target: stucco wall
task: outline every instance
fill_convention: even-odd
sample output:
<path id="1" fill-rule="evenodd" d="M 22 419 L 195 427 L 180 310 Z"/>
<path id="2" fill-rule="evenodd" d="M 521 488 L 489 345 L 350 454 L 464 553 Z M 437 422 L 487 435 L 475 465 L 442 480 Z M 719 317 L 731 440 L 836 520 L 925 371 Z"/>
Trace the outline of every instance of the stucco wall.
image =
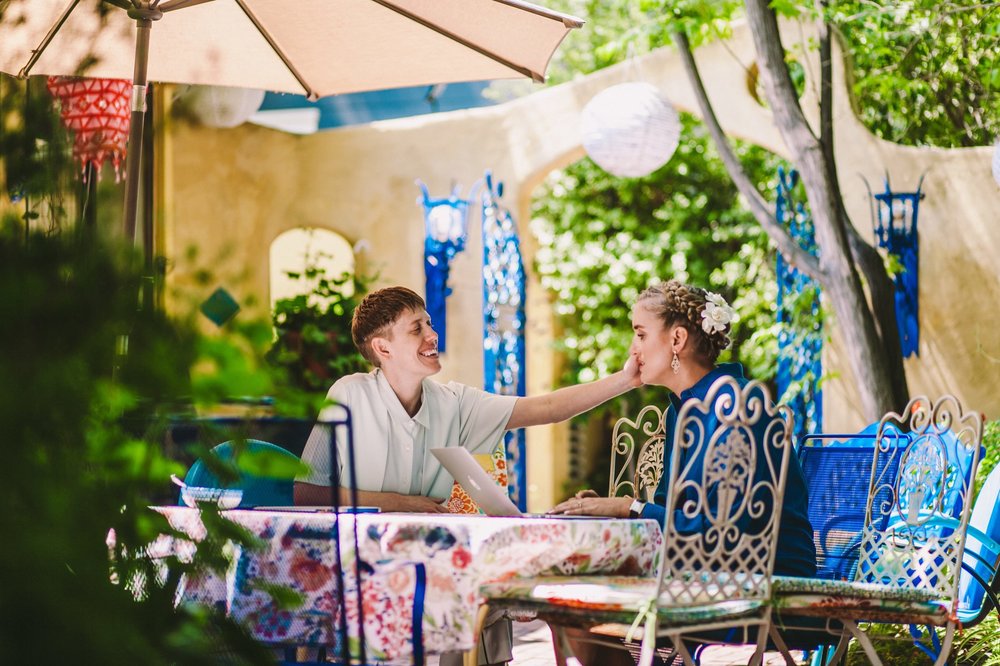
<path id="1" fill-rule="evenodd" d="M 526 264 L 529 268 L 528 390 L 531 395 L 550 388 L 557 369 L 549 347 L 553 336 L 550 302 L 530 271 L 535 244 L 526 230 L 532 191 L 548 172 L 580 158 L 579 114 L 588 100 L 605 87 L 640 76 L 659 87 L 679 109 L 695 112 L 694 98 L 675 52 L 665 48 L 641 59 L 637 64 L 612 68 L 499 106 L 373 124 L 300 137 L 250 125 L 219 131 L 164 117 L 169 129 L 161 145 L 160 194 L 162 244 L 168 255 L 177 258 L 169 278 L 174 285 L 191 283 L 191 266 L 179 259 L 190 245 L 199 245 L 200 262 L 211 265 L 232 292 L 268 303 L 268 245 L 281 232 L 301 225 L 330 228 L 353 242 L 366 238 L 371 250 L 361 261 L 381 273 L 381 284 L 404 284 L 422 291 L 422 217 L 413 180 L 423 178 L 435 195 L 445 195 L 454 180 L 467 189 L 488 168 L 506 184 L 505 200 L 521 226 Z M 836 153 L 847 207 L 861 233 L 871 237 L 868 197 L 860 174 L 877 188 L 886 169 L 896 190 L 910 189 L 926 173 L 920 217 L 921 356 L 906 363 L 912 394 L 954 392 L 967 407 L 1000 416 L 1000 330 L 994 304 L 1000 301 L 1000 282 L 993 258 L 1000 255 L 1000 233 L 997 228 L 1000 193 L 989 172 L 990 148 L 946 150 L 908 148 L 880 141 L 863 129 L 851 111 L 839 61 L 836 69 Z M 747 93 L 746 70 L 755 59 L 747 28 L 738 26 L 728 44 L 709 45 L 696 53 L 708 89 L 726 131 L 782 154 L 787 153 L 768 113 Z M 481 385 L 481 233 L 473 229 L 466 252 L 453 263 L 448 315 L 448 351 L 440 378 Z M 533 428 L 529 434 L 529 507 L 539 509 L 552 505 L 566 473 L 565 427 Z M 837 332 L 824 360 L 833 377 L 824 386 L 826 430 L 854 429 L 862 425 L 849 368 L 841 362 Z M 804 34 L 797 25 L 785 31 L 788 43 Z M 808 72 L 817 71 L 811 57 L 799 56 Z M 802 103 L 809 109 L 813 98 L 808 88 Z"/>

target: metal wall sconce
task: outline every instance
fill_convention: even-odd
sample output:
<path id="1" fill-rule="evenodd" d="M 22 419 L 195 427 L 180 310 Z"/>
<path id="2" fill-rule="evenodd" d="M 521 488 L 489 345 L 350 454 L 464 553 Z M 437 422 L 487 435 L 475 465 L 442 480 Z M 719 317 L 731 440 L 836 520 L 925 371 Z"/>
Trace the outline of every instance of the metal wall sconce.
<path id="1" fill-rule="evenodd" d="M 919 354 L 919 301 L 918 297 L 919 253 L 918 217 L 919 203 L 925 196 L 921 191 L 922 175 L 915 192 L 892 192 L 887 175 L 884 192 L 875 194 L 868 190 L 873 204 L 872 221 L 876 241 L 879 247 L 884 248 L 899 261 L 902 270 L 893 276 L 898 331 L 904 359 Z"/>
<path id="2" fill-rule="evenodd" d="M 423 208 L 425 225 L 424 259 L 425 275 L 425 294 L 427 309 L 433 326 L 438 335 L 438 350 L 442 353 L 446 351 L 446 298 L 452 291 L 448 283 L 451 262 L 458 253 L 464 250 L 468 235 L 468 212 L 470 200 L 459 198 L 459 188 L 456 184 L 447 198 L 431 198 L 425 184 L 418 179 L 416 183 L 423 193 L 417 201 Z"/>

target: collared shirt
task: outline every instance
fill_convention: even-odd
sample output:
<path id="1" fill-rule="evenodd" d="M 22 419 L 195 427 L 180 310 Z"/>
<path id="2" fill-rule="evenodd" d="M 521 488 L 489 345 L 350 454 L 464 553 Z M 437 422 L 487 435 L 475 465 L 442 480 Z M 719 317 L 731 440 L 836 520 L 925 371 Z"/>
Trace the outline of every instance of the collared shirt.
<path id="1" fill-rule="evenodd" d="M 774 569 L 775 574 L 797 576 L 814 576 L 816 572 L 816 557 L 812 526 L 808 517 L 808 492 L 803 473 L 797 457 L 793 454 L 789 460 Z M 678 414 L 683 404 L 690 400 L 704 400 L 715 381 L 724 376 L 733 377 L 742 388 L 748 382 L 739 363 L 725 363 L 717 366 L 693 386 L 677 395 L 671 394 L 664 422 L 666 439 L 664 450 L 664 470 L 654 496 L 654 502 L 647 503 L 641 514 L 641 518 L 653 518 L 664 524 L 667 486 Z M 702 517 L 687 517 L 678 509 L 674 514 L 674 524 L 681 533 L 695 533 L 704 529 Z M 709 409 L 699 429 L 708 436 L 720 427 L 714 409 Z M 701 479 L 704 460 L 697 460 L 691 466 L 686 478 Z M 763 442 L 768 419 L 762 418 L 754 428 L 756 442 Z M 727 393 L 723 390 L 717 396 L 716 401 Z"/>
<path id="2" fill-rule="evenodd" d="M 454 480 L 427 449 L 441 447 L 462 446 L 474 454 L 491 452 L 503 435 L 517 397 L 496 395 L 455 382 L 441 384 L 430 379 L 423 380 L 421 406 L 413 417 L 409 416 L 381 371 L 377 369 L 370 373 L 358 373 L 341 378 L 329 390 L 327 398 L 350 408 L 352 417 L 358 490 L 386 492 L 444 498 L 450 493 Z M 330 460 L 328 429 L 317 425 L 307 442 L 301 459 L 311 466 L 311 472 L 296 479 L 314 485 L 329 486 Z M 338 464 L 342 470 L 347 470 L 347 438 L 338 437 Z M 320 421 L 336 418 L 337 408 L 328 408 L 320 414 Z M 341 485 L 348 486 L 350 482 L 346 471 Z"/>

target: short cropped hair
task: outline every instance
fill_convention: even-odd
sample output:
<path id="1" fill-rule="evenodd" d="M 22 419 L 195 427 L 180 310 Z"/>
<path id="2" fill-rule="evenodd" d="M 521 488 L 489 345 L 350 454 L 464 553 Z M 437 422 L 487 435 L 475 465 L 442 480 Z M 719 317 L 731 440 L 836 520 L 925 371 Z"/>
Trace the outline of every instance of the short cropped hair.
<path id="1" fill-rule="evenodd" d="M 381 366 L 370 343 L 374 337 L 386 337 L 393 324 L 406 312 L 427 310 L 424 299 L 412 290 L 401 286 L 395 286 L 376 290 L 366 295 L 353 313 L 351 329 L 353 342 L 363 357 L 376 367 Z"/>

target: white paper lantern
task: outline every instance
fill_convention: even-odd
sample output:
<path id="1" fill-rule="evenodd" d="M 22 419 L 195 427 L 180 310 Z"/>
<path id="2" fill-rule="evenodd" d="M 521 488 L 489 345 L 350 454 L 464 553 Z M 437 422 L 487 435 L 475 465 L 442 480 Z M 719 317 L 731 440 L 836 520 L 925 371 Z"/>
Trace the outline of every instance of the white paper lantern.
<path id="1" fill-rule="evenodd" d="M 243 88 L 212 86 L 192 86 L 188 96 L 188 106 L 203 125 L 220 128 L 233 128 L 245 122 L 257 111 L 263 101 L 265 91 Z"/>
<path id="2" fill-rule="evenodd" d="M 677 112 L 655 87 L 647 83 L 635 82 L 612 86 L 593 97 L 583 110 L 581 120 L 582 143 L 587 153 L 601 168 L 614 175 L 625 177 L 639 177 L 647 175 L 664 165 L 674 153 L 679 143 L 680 124 Z"/>
<path id="3" fill-rule="evenodd" d="M 992 163 L 992 170 L 993 176 L 997 184 L 1000 185 L 1000 139 L 998 139 L 995 146 Z"/>

